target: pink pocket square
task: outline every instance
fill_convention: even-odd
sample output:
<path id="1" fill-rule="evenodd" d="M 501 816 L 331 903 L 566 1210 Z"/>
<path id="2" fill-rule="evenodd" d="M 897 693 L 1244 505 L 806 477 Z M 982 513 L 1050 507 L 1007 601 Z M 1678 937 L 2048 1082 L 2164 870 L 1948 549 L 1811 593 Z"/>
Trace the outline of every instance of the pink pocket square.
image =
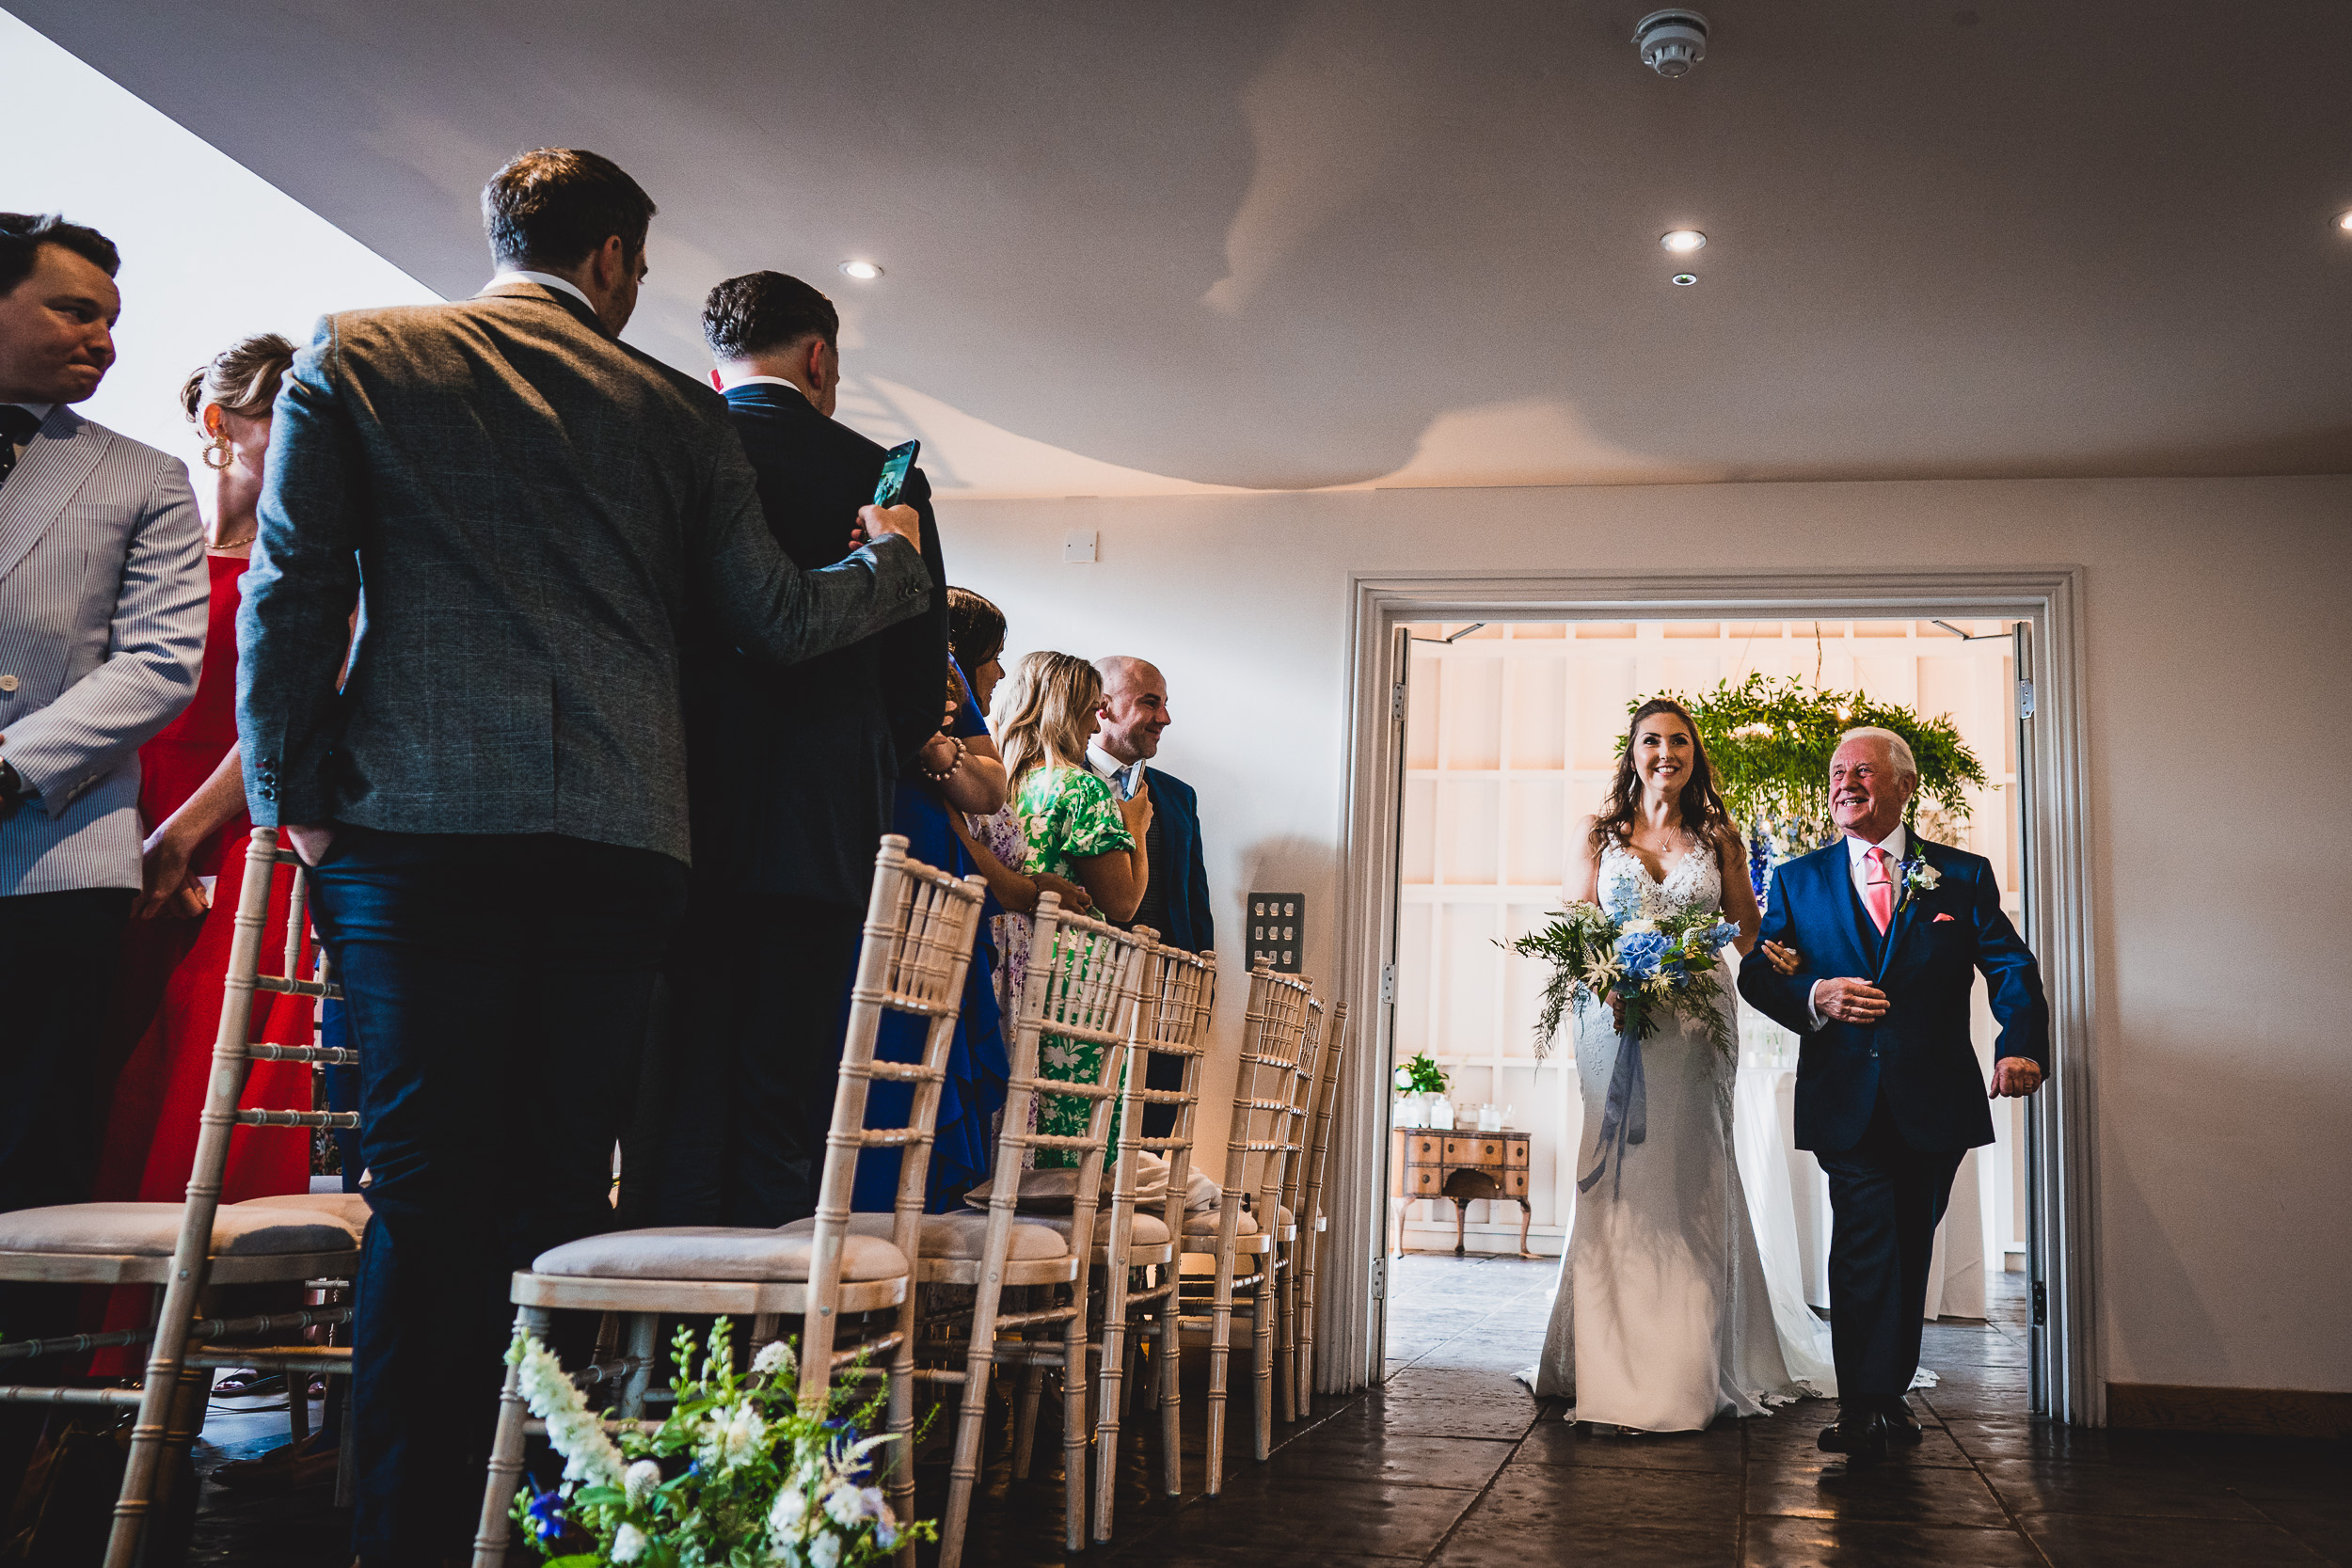
<path id="1" fill-rule="evenodd" d="M 1947 913 L 1939 913 L 1934 915 L 1931 924 L 1948 923 L 1953 921 L 1954 917 Z"/>

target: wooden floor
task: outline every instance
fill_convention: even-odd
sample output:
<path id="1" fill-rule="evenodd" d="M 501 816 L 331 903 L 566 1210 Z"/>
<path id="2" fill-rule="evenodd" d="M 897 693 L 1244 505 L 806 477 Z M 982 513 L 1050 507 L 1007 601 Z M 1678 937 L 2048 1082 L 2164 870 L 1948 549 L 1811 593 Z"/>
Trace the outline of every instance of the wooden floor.
<path id="1" fill-rule="evenodd" d="M 1388 1383 L 1351 1399 L 1321 1401 L 1263 1466 L 1247 1459 L 1248 1399 L 1234 1405 L 1235 1461 L 1221 1498 L 1200 1497 L 1199 1370 L 1187 1369 L 1186 1497 L 1173 1502 L 1152 1496 L 1150 1453 L 1132 1445 L 1113 1544 L 1067 1558 L 1058 1547 L 1058 1475 L 1014 1483 L 1005 1470 L 1001 1424 L 968 1562 L 975 1568 L 1039 1568 L 1089 1561 L 1148 1568 L 1252 1564 L 1535 1568 L 1539 1565 L 1916 1565 L 1948 1568 L 2211 1568 L 2352 1562 L 2352 1452 L 2346 1445 L 2066 1430 L 2026 1418 L 2022 1310 L 2012 1289 L 1987 1324 L 1930 1324 L 1925 1357 L 1943 1381 L 1912 1402 L 1930 1429 L 1925 1446 L 1856 1474 L 1813 1446 L 1835 1406 L 1807 1403 L 1694 1434 L 1626 1438 L 1572 1428 L 1510 1376 L 1537 1358 L 1556 1263 L 1410 1256 L 1397 1267 Z M 320 1492 L 246 1499 L 209 1489 L 193 1561 L 266 1568 L 344 1568 L 347 1524 Z M 207 1432 L 213 1460 L 261 1435 L 222 1415 Z M 944 1477 L 929 1463 L 918 1471 L 927 1508 Z"/>

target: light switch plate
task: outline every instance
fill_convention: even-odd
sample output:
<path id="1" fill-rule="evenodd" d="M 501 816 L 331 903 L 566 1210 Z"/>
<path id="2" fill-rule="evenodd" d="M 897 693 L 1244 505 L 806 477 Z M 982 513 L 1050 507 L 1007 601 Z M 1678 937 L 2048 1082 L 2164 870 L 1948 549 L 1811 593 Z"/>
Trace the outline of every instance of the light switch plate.
<path id="1" fill-rule="evenodd" d="M 1248 895 L 1245 910 L 1249 936 L 1248 950 L 1252 969 L 1262 961 L 1276 973 L 1300 974 L 1303 953 L 1305 901 L 1299 893 L 1252 893 Z"/>
<path id="2" fill-rule="evenodd" d="M 1098 532 L 1094 531 L 1072 531 L 1066 533 L 1063 557 L 1065 563 L 1092 563 L 1097 560 Z"/>

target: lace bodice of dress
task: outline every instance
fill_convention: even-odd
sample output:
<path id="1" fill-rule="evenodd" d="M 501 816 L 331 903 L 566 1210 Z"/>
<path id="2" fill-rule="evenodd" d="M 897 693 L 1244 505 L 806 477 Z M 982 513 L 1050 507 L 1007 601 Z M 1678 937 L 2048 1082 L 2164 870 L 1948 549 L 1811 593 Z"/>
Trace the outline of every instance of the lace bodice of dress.
<path id="1" fill-rule="evenodd" d="M 1639 856 L 1621 844 L 1612 843 L 1603 848 L 1599 865 L 1598 888 L 1600 904 L 1614 919 L 1645 918 L 1657 919 L 1698 910 L 1712 911 L 1721 911 L 1723 887 L 1718 857 L 1703 847 L 1692 849 L 1669 867 L 1662 881 L 1653 876 Z"/>

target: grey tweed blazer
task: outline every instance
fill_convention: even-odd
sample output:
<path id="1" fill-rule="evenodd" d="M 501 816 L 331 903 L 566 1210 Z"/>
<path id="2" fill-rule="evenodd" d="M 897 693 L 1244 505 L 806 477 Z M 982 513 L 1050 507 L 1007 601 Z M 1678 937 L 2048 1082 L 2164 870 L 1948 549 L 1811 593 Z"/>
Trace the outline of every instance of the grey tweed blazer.
<path id="1" fill-rule="evenodd" d="M 60 406 L 52 409 L 0 490 L 0 753 L 40 796 L 0 825 L 0 896 L 89 888 L 136 888 L 141 884 L 138 748 L 180 713 L 194 696 L 204 647 L 209 594 L 201 525 L 183 463 Z"/>
<path id="2" fill-rule="evenodd" d="M 688 595 L 746 654 L 782 666 L 853 641 L 924 610 L 931 582 L 918 554 L 891 537 L 819 572 L 796 569 L 766 529 L 753 473 L 717 393 L 607 336 L 585 307 L 540 285 L 510 280 L 469 301 L 328 316 L 287 375 L 277 406 L 258 543 L 242 585 L 238 711 L 249 806 L 257 824 L 342 821 L 396 832 L 553 833 L 690 858 L 677 647 Z M 342 690 L 347 621 L 364 581 L 364 611 Z"/>

